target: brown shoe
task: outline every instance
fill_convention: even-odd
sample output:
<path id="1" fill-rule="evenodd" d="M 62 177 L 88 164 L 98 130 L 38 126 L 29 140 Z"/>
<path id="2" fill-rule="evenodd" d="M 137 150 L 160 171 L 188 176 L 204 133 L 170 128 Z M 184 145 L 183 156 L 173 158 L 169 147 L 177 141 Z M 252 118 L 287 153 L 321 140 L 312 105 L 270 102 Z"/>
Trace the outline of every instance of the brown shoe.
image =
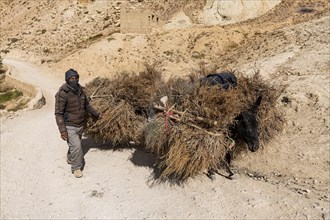
<path id="1" fill-rule="evenodd" d="M 81 178 L 83 175 L 81 170 L 79 168 L 77 171 L 76 169 L 73 173 L 76 178 Z"/>

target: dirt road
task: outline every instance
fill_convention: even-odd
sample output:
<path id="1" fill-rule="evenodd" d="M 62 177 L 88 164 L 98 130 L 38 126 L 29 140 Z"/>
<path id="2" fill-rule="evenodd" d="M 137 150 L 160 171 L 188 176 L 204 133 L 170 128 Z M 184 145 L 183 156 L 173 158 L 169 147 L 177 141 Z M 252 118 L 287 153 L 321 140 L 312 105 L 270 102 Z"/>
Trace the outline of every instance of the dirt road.
<path id="1" fill-rule="evenodd" d="M 212 182 L 205 176 L 190 180 L 182 186 L 166 184 L 160 184 L 152 185 L 152 170 L 150 166 L 153 159 L 152 155 L 136 149 L 125 149 L 120 151 L 102 150 L 90 141 L 84 139 L 85 145 L 89 150 L 85 156 L 86 164 L 83 178 L 77 179 L 71 174 L 69 165 L 65 163 L 67 146 L 60 138 L 55 122 L 53 111 L 54 105 L 54 94 L 64 80 L 52 76 L 49 70 L 16 60 L 4 60 L 5 64 L 12 66 L 14 75 L 23 80 L 37 85 L 42 89 L 46 99 L 46 104 L 42 109 L 31 111 L 21 111 L 13 118 L 1 118 L 1 219 L 115 219 L 132 218 L 141 219 L 145 218 L 160 219 L 240 219 L 244 218 L 263 219 L 329 219 L 329 203 L 313 197 L 309 198 L 302 192 L 296 192 L 284 187 L 238 174 L 231 180 L 219 176 Z M 102 144 L 102 148 L 109 147 Z"/>

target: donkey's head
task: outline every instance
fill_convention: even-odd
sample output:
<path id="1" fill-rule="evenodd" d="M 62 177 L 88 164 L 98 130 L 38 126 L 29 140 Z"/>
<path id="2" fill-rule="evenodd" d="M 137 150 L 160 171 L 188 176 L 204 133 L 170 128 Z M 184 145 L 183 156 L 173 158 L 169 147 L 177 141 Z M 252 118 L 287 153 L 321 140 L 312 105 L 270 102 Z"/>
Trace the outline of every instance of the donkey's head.
<path id="1" fill-rule="evenodd" d="M 251 108 L 247 110 L 240 113 L 236 118 L 236 124 L 234 130 L 234 135 L 237 139 L 241 139 L 248 145 L 248 149 L 253 152 L 257 151 L 259 147 L 258 125 L 257 117 L 257 113 L 262 97 L 263 96 L 259 96 L 258 98 Z"/>

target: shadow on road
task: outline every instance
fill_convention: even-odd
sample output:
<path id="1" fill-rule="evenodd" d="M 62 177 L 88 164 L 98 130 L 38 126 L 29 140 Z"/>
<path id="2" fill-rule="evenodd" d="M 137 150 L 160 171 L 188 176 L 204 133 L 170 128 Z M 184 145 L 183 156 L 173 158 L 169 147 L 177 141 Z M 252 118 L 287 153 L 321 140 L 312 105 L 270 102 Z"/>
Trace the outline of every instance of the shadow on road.
<path id="1" fill-rule="evenodd" d="M 100 141 L 96 141 L 95 139 L 87 137 L 83 137 L 82 142 L 82 147 L 84 155 L 86 155 L 90 149 L 94 148 L 95 149 L 103 150 L 108 151 L 106 150 L 117 151 L 123 151 L 129 149 L 133 149 L 134 151 L 131 156 L 130 160 L 135 166 L 142 167 L 146 167 L 152 170 L 152 172 L 149 178 L 151 180 L 155 180 L 159 178 L 161 173 L 160 169 L 156 166 L 157 162 L 156 155 L 148 152 L 145 149 L 142 145 L 131 144 L 127 141 L 119 144 L 114 145 L 111 141 L 104 142 Z"/>

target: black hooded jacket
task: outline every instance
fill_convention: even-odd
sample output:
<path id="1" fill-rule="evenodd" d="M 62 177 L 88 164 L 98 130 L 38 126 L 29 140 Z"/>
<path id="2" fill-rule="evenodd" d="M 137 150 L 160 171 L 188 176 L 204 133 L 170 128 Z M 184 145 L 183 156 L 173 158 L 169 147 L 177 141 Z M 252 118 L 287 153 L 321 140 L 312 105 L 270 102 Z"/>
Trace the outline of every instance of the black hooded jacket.
<path id="1" fill-rule="evenodd" d="M 85 93 L 82 87 L 80 85 L 77 93 L 75 93 L 73 89 L 67 84 L 63 84 L 59 89 L 55 96 L 55 114 L 56 122 L 58 126 L 60 132 L 66 132 L 66 125 L 79 127 L 85 125 L 88 118 L 90 116 L 97 118 L 99 117 L 99 113 L 90 105 L 88 98 Z"/>

